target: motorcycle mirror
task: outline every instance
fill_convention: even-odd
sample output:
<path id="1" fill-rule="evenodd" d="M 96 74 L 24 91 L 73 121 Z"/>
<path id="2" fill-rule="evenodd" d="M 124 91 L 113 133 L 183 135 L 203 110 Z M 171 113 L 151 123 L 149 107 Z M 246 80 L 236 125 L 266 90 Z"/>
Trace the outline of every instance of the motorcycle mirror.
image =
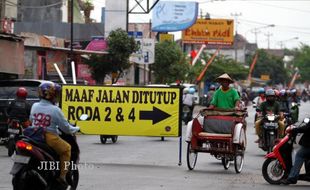
<path id="1" fill-rule="evenodd" d="M 310 119 L 309 118 L 305 118 L 303 122 L 305 123 L 309 123 Z"/>
<path id="2" fill-rule="evenodd" d="M 88 115 L 86 114 L 82 114 L 79 119 L 83 121 L 87 120 L 88 119 Z"/>

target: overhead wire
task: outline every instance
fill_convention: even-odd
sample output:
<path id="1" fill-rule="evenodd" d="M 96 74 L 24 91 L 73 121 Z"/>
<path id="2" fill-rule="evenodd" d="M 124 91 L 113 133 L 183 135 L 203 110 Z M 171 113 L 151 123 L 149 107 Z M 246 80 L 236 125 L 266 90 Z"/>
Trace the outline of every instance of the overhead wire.
<path id="1" fill-rule="evenodd" d="M 273 6 L 271 7 L 282 9 L 290 10 L 299 12 L 310 13 L 310 10 L 306 10 L 298 9 L 290 7 L 289 9 L 289 7 L 285 7 L 277 5 L 272 4 L 268 4 L 253 2 L 251 2 L 251 3 L 263 6 L 269 7 Z"/>

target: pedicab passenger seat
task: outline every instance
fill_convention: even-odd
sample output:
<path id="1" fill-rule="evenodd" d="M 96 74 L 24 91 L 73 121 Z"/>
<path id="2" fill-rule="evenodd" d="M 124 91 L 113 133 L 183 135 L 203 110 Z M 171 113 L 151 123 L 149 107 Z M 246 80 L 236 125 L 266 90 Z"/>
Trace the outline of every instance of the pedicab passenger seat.
<path id="1" fill-rule="evenodd" d="M 201 113 L 204 117 L 204 119 L 202 129 L 200 132 L 196 133 L 198 138 L 198 139 L 207 140 L 208 140 L 230 141 L 232 139 L 236 123 L 243 122 L 244 117 L 246 113 L 246 112 L 242 111 L 228 110 L 215 110 L 205 109 L 201 111 Z"/>

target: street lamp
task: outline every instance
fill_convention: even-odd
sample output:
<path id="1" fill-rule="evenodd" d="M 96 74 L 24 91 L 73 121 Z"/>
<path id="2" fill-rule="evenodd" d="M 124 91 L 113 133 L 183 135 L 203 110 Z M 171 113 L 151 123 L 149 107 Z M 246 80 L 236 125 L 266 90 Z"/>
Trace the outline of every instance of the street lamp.
<path id="1" fill-rule="evenodd" d="M 274 24 L 270 24 L 270 25 L 263 26 L 261 27 L 257 27 L 250 30 L 251 31 L 255 34 L 255 42 L 257 45 L 257 34 L 261 31 L 259 30 L 271 27 L 275 27 L 275 25 Z"/>
<path id="2" fill-rule="evenodd" d="M 284 43 L 290 41 L 294 40 L 298 40 L 300 38 L 298 37 L 294 37 L 286 40 L 279 41 L 278 44 L 280 44 L 280 48 L 283 49 L 284 45 Z"/>

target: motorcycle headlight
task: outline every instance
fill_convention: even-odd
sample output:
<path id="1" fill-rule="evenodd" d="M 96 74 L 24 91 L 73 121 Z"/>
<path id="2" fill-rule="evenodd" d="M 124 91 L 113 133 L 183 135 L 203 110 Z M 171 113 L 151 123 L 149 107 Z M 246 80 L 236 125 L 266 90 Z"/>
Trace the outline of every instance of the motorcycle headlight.
<path id="1" fill-rule="evenodd" d="M 274 121 L 275 120 L 275 116 L 273 115 L 268 115 L 267 118 L 269 121 Z"/>

